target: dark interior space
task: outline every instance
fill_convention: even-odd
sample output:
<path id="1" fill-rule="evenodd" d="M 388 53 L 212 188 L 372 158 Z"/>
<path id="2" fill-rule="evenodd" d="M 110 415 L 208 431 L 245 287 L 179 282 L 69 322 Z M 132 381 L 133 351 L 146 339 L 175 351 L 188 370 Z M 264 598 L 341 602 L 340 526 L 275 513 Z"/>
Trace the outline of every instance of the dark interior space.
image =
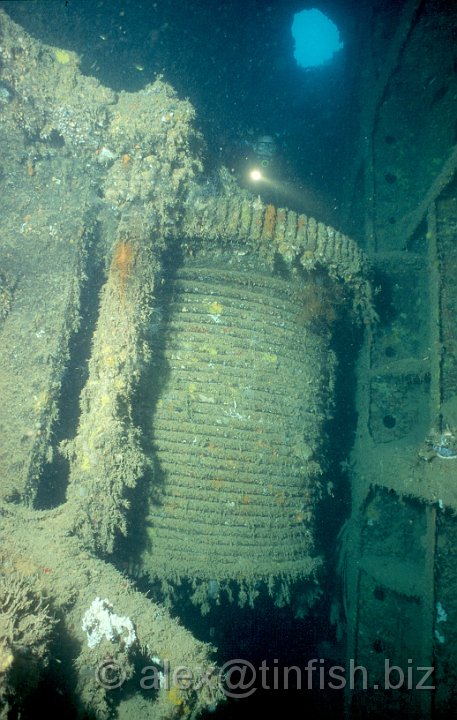
<path id="1" fill-rule="evenodd" d="M 81 72 L 97 77 L 103 84 L 116 90 L 137 91 L 159 74 L 173 86 L 181 97 L 188 97 L 197 111 L 197 121 L 205 140 L 208 172 L 223 164 L 254 192 L 266 193 L 267 198 L 297 210 L 305 209 L 322 221 L 338 225 L 340 197 L 339 189 L 345 178 L 345 164 L 353 151 L 358 129 L 357 85 L 362 27 L 359 19 L 364 3 L 335 1 L 319 2 L 238 0 L 222 3 L 204 2 L 142 2 L 126 3 L 119 0 L 86 3 L 75 0 L 57 0 L 37 4 L 32 14 L 29 2 L 3 2 L 2 6 L 33 35 L 48 43 L 72 49 L 81 55 Z M 291 29 L 294 13 L 317 6 L 333 20 L 340 32 L 345 47 L 334 59 L 320 68 L 305 70 L 298 66 L 293 56 L 294 46 Z M 271 135 L 276 142 L 273 175 L 284 186 L 274 195 L 268 195 L 268 189 L 253 187 L 245 174 L 256 138 Z"/>

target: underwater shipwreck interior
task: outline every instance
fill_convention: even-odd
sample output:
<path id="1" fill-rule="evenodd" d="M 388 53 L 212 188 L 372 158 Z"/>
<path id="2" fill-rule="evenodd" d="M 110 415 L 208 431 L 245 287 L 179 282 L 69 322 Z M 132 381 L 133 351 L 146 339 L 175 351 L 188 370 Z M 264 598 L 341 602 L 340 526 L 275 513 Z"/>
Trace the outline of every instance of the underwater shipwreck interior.
<path id="1" fill-rule="evenodd" d="M 0 720 L 34 718 L 39 711 L 86 719 L 251 718 L 262 711 L 341 718 L 449 718 L 457 698 L 457 362 L 457 5 L 444 0 L 345 0 L 209 3 L 84 2 L 0 2 Z M 316 7 L 336 23 L 343 43 L 332 60 L 314 70 L 295 65 L 290 27 L 294 13 Z M 259 183 L 245 174 L 251 158 L 260 161 Z"/>

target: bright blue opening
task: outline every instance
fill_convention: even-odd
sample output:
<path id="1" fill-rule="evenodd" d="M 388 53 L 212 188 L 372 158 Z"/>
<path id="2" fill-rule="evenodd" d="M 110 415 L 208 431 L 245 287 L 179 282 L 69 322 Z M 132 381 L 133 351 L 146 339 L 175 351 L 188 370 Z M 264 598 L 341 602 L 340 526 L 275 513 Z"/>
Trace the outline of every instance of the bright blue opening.
<path id="1" fill-rule="evenodd" d="M 326 16 L 321 11 L 315 9 L 305 10 L 295 14 L 291 29 L 295 44 L 294 56 L 298 65 L 304 68 L 316 67 L 324 64 L 332 58 L 335 52 L 343 48 L 337 26 Z"/>

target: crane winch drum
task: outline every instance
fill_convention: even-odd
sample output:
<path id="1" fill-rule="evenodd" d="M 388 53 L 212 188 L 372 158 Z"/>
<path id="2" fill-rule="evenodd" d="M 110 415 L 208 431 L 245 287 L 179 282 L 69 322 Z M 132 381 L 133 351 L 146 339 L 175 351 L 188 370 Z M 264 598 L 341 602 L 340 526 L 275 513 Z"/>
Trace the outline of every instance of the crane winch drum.
<path id="1" fill-rule="evenodd" d="M 335 305 L 347 297 L 346 286 L 352 286 L 355 303 L 366 308 L 370 305 L 363 255 L 351 240 L 314 220 L 267 206 L 244 206 L 226 201 L 206 200 L 188 211 L 186 240 L 179 243 L 182 260 L 172 262 L 164 278 L 154 332 L 154 353 L 146 402 L 150 405 L 150 438 L 155 468 L 155 490 L 147 516 L 148 547 L 141 556 L 142 569 L 170 590 L 188 581 L 194 600 L 204 608 L 224 591 L 240 603 L 252 603 L 263 585 L 278 604 L 288 603 L 294 583 L 309 580 L 308 594 L 316 592 L 316 571 L 321 562 L 315 551 L 314 523 L 327 451 L 326 427 L 332 413 L 336 359 L 331 346 Z M 281 227 L 295 227 L 287 242 Z"/>

